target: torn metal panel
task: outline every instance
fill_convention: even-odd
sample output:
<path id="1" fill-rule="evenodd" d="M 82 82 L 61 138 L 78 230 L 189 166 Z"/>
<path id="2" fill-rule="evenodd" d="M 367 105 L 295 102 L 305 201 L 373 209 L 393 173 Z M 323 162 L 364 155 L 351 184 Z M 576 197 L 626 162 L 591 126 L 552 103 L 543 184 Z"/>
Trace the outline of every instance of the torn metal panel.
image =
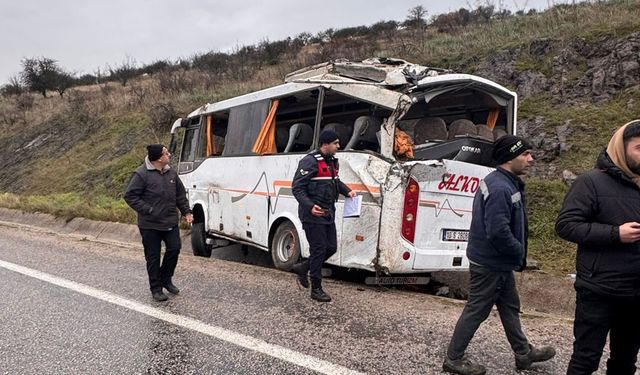
<path id="1" fill-rule="evenodd" d="M 395 130 L 397 122 L 404 117 L 411 107 L 412 101 L 410 97 L 406 95 L 399 96 L 394 109 L 390 116 L 383 121 L 380 132 L 381 146 L 381 154 L 394 159 L 395 134 Z"/>
<path id="2" fill-rule="evenodd" d="M 348 83 L 344 84 L 335 84 L 330 87 L 333 90 L 355 98 L 359 98 L 368 102 L 382 106 L 392 110 L 396 108 L 399 100 L 404 94 L 389 90 L 381 90 L 380 87 L 369 85 L 364 85 L 357 83 Z"/>
<path id="3" fill-rule="evenodd" d="M 409 63 L 405 60 L 384 58 L 371 58 L 360 62 L 356 62 L 342 59 L 327 62 L 304 68 L 289 74 L 285 77 L 285 82 L 296 82 L 302 80 L 317 79 L 330 74 L 363 82 L 373 82 L 388 86 L 411 86 L 416 84 L 420 79 L 441 74 L 449 73 L 448 70 L 426 67 Z"/>
<path id="4" fill-rule="evenodd" d="M 379 206 L 382 206 L 382 194 L 383 188 L 386 182 L 386 177 L 391 166 L 390 162 L 369 154 L 363 153 L 355 155 L 350 155 L 346 157 L 341 156 L 340 170 L 343 181 L 352 181 L 363 188 Z"/>
<path id="5" fill-rule="evenodd" d="M 359 217 L 342 217 L 343 199 L 336 205 L 336 223 L 339 235 L 339 265 L 344 267 L 371 270 L 375 270 L 377 255 L 379 231 L 379 221 L 382 211 L 382 201 L 383 187 L 391 162 L 369 153 L 353 152 L 340 153 L 340 170 L 341 180 L 347 183 L 349 187 L 363 197 L 363 201 Z"/>

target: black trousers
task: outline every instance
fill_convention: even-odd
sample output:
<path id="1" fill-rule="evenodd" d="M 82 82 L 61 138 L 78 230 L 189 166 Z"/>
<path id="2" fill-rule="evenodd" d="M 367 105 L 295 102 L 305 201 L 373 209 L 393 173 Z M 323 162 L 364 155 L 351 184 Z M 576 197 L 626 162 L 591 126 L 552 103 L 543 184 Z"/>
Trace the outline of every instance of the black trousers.
<path id="1" fill-rule="evenodd" d="M 337 252 L 337 237 L 335 223 L 327 224 L 317 224 L 303 223 L 303 228 L 310 247 L 310 258 L 301 265 L 302 269 L 308 269 L 312 286 L 312 288 L 321 288 L 322 273 L 321 272 L 323 263 Z"/>
<path id="2" fill-rule="evenodd" d="M 607 361 L 607 375 L 634 375 L 636 371 L 636 363 L 638 351 L 640 347 L 640 299 L 622 299 L 600 295 L 584 288 L 576 288 L 576 308 L 574 324 L 574 338 L 573 352 L 567 371 L 567 375 L 590 375 L 598 369 L 604 346 L 608 333 L 610 337 L 610 357 Z"/>
<path id="3" fill-rule="evenodd" d="M 149 280 L 150 290 L 154 292 L 162 291 L 163 285 L 170 282 L 176 267 L 181 247 L 180 232 L 177 226 L 172 229 L 167 231 L 148 229 L 139 229 L 141 234 Z M 164 241 L 166 247 L 164 256 L 161 264 L 161 243 Z"/>
<path id="4" fill-rule="evenodd" d="M 464 354 L 467 347 L 481 323 L 487 319 L 494 305 L 497 306 L 499 315 L 508 340 L 514 353 L 525 354 L 529 351 L 529 342 L 522 330 L 519 316 L 520 306 L 519 296 L 516 288 L 514 275 L 512 271 L 504 272 L 493 272 L 484 267 L 470 264 L 470 291 L 468 300 L 455 328 L 447 353 L 450 359 L 460 359 Z"/>

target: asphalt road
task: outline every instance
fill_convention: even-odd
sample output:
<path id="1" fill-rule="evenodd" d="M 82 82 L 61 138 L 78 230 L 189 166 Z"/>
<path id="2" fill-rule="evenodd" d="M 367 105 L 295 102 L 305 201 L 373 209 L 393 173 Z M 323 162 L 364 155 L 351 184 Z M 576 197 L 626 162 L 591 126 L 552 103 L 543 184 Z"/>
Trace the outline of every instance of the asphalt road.
<path id="1" fill-rule="evenodd" d="M 164 303 L 153 302 L 149 293 L 142 251 L 77 240 L 50 234 L 0 227 L 0 374 L 309 374 L 314 373 L 439 374 L 448 339 L 462 308 L 461 303 L 420 293 L 383 289 L 343 280 L 326 280 L 325 289 L 335 298 L 330 304 L 319 304 L 309 299 L 307 292 L 298 290 L 293 275 L 265 267 L 224 260 L 198 258 L 185 254 L 180 258 L 174 282 L 183 292 Z M 571 323 L 561 319 L 524 316 L 523 326 L 533 344 L 552 344 L 559 350 L 556 358 L 522 374 L 563 374 L 566 368 L 572 340 Z M 490 374 L 515 374 L 514 360 L 495 312 L 478 332 L 468 351 L 471 358 L 486 365 Z"/>

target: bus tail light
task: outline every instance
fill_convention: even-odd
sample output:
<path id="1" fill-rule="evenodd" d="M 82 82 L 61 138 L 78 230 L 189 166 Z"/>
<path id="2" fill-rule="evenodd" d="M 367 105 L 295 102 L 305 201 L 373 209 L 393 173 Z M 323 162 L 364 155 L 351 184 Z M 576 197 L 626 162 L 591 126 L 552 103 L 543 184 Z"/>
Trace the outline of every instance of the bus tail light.
<path id="1" fill-rule="evenodd" d="M 419 186 L 416 180 L 410 177 L 409 176 L 404 198 L 404 203 L 402 215 L 402 223 L 401 234 L 404 239 L 413 244 L 415 236 L 417 210 L 419 205 L 419 195 L 420 191 Z"/>

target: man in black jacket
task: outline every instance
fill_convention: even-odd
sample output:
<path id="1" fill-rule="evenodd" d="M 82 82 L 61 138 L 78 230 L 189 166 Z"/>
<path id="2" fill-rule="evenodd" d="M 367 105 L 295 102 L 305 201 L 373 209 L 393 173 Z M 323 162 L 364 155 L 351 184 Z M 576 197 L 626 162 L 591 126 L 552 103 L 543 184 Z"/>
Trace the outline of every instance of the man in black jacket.
<path id="1" fill-rule="evenodd" d="M 169 165 L 171 155 L 163 145 L 154 144 L 147 146 L 148 154 L 144 162 L 133 174 L 125 193 L 124 198 L 128 205 L 137 212 L 139 229 L 141 234 L 150 286 L 153 298 L 158 301 L 165 301 L 169 298 L 163 292 L 163 287 L 173 294 L 178 294 L 179 290 L 171 281 L 176 267 L 181 246 L 179 227 L 179 219 L 176 206 L 190 224 L 193 219 L 184 187 L 176 173 Z M 162 240 L 166 248 L 161 266 L 160 259 Z"/>
<path id="2" fill-rule="evenodd" d="M 597 370 L 608 333 L 610 337 L 610 357 L 607 362 L 607 374 L 618 375 L 632 375 L 636 373 L 636 360 L 640 344 L 640 241 L 640 125 L 640 121 L 636 120 L 620 128 L 612 137 L 607 147 L 598 158 L 596 168 L 579 176 L 568 193 L 556 222 L 556 231 L 559 236 L 578 245 L 576 265 L 577 274 L 575 285 L 577 295 L 574 328 L 575 339 L 572 356 L 567 371 L 568 375 L 591 374 Z"/>
<path id="3" fill-rule="evenodd" d="M 307 155 L 299 162 L 292 186 L 292 191 L 299 205 L 298 214 L 303 224 L 303 228 L 310 247 L 310 258 L 294 266 L 293 270 L 298 276 L 298 282 L 305 288 L 309 287 L 307 273 L 309 273 L 312 285 L 311 298 L 321 302 L 331 302 L 331 297 L 323 291 L 321 284 L 322 276 L 321 272 L 322 264 L 337 251 L 337 243 L 335 221 L 335 204 L 340 194 L 351 197 L 355 197 L 356 193 L 347 187 L 339 178 L 339 169 L 338 160 L 334 156 L 339 148 L 339 140 L 337 132 L 326 129 L 320 135 L 319 140 L 320 148 Z"/>
<path id="4" fill-rule="evenodd" d="M 528 227 L 524 183 L 519 177 L 527 173 L 533 160 L 531 152 L 532 146 L 524 139 L 511 135 L 506 135 L 495 142 L 492 156 L 499 167 L 484 178 L 474 198 L 472 216 L 467 253 L 470 263 L 470 290 L 468 300 L 454 330 L 443 365 L 444 371 L 464 375 L 482 375 L 486 373 L 484 366 L 472 362 L 464 357 L 465 350 L 482 322 L 487 319 L 494 305 L 496 305 L 504 330 L 515 356 L 516 369 L 529 369 L 534 362 L 547 361 L 555 355 L 555 350 L 550 347 L 535 348 L 530 344 L 522 329 L 519 316 L 520 304 L 513 271 L 523 271 L 526 262 Z"/>

